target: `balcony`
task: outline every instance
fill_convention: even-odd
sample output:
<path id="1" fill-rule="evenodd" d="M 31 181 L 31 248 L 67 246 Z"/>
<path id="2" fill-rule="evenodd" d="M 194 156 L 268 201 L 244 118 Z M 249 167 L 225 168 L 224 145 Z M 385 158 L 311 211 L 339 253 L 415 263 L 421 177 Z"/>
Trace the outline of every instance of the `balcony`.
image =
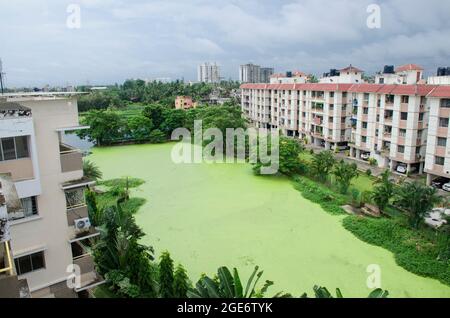
<path id="1" fill-rule="evenodd" d="M 79 267 L 80 271 L 80 285 L 75 288 L 75 291 L 78 292 L 88 289 L 90 289 L 104 283 L 106 281 L 95 271 L 95 265 L 93 257 L 90 253 L 87 247 L 82 244 L 78 242 L 72 243 L 73 264 Z"/>
<path id="2" fill-rule="evenodd" d="M 10 173 L 13 181 L 15 182 L 34 179 L 34 175 L 33 166 L 31 158 L 19 158 L 21 159 L 8 160 L 4 161 L 0 161 L 0 173 Z"/>
<path id="3" fill-rule="evenodd" d="M 61 170 L 64 174 L 66 172 L 79 171 L 83 169 L 82 154 L 79 150 L 64 144 L 60 144 L 60 152 Z"/>

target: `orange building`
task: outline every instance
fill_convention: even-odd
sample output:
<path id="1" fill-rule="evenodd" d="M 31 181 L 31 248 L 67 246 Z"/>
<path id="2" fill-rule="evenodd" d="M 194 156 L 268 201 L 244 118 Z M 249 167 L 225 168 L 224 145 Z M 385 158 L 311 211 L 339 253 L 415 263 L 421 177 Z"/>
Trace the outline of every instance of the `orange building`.
<path id="1" fill-rule="evenodd" d="M 188 96 L 177 96 L 175 102 L 175 108 L 178 109 L 187 109 L 196 108 L 197 104 L 197 103 L 193 101 L 192 97 Z"/>

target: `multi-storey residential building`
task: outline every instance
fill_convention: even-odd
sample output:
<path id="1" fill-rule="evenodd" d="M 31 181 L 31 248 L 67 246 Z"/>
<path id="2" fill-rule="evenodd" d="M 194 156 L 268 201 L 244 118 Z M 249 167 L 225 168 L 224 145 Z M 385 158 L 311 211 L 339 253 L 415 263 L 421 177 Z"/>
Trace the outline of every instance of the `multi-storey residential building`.
<path id="1" fill-rule="evenodd" d="M 261 67 L 260 72 L 260 83 L 268 83 L 270 82 L 270 78 L 274 73 L 274 68 L 266 67 Z"/>
<path id="2" fill-rule="evenodd" d="M 450 114 L 450 86 L 421 84 L 423 71 L 419 66 L 410 65 L 396 69 L 402 79 L 401 84 L 379 84 L 355 83 L 362 72 L 353 67 L 344 69 L 334 74 L 336 84 L 327 83 L 309 84 L 286 84 L 282 83 L 288 77 L 274 76 L 271 84 L 242 84 L 242 108 L 244 113 L 255 126 L 279 129 L 288 136 L 298 136 L 326 149 L 349 149 L 349 155 L 358 160 L 375 159 L 380 167 L 389 168 L 393 171 L 403 171 L 407 173 L 421 173 L 425 171 L 430 175 L 429 182 L 436 176 L 450 177 L 450 150 L 448 125 Z M 410 81 L 415 84 L 402 84 Z"/>
<path id="3" fill-rule="evenodd" d="M 198 66 L 198 80 L 199 82 L 212 83 L 219 83 L 221 79 L 220 74 L 220 67 L 215 63 L 205 63 Z"/>
<path id="4" fill-rule="evenodd" d="M 250 64 L 240 65 L 239 72 L 239 81 L 242 83 L 258 83 L 262 82 L 261 79 L 261 67 L 258 65 L 253 64 L 249 63 Z"/>
<path id="5" fill-rule="evenodd" d="M 293 72 L 287 72 L 284 74 L 280 73 L 276 74 L 273 74 L 270 78 L 270 84 L 297 84 L 306 83 L 308 80 L 308 75 L 300 71 L 295 71 Z"/>
<path id="6" fill-rule="evenodd" d="M 84 199 L 84 189 L 94 183 L 83 177 L 82 160 L 81 152 L 61 142 L 63 132 L 84 128 L 79 126 L 76 93 L 25 93 L 19 94 L 2 95 L 0 105 L 0 174 L 9 176 L 23 207 L 7 214 L 10 231 L 10 255 L 13 261 L 11 272 L 17 275 L 20 280 L 27 280 L 32 297 L 75 297 L 79 293 L 103 281 L 95 272 L 93 260 L 88 251 L 91 244 L 91 239 L 99 235 L 98 231 L 90 225 L 87 208 Z M 77 279 L 69 286 L 67 281 L 74 268 Z"/>

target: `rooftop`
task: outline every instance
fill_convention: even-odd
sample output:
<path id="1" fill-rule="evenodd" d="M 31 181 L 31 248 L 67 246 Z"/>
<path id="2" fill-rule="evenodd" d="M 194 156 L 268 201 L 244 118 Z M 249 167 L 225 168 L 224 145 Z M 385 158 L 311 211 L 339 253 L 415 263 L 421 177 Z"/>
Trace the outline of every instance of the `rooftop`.
<path id="1" fill-rule="evenodd" d="M 422 71 L 424 70 L 421 66 L 414 64 L 406 64 L 408 65 L 403 65 L 396 68 L 395 71 L 396 72 L 402 72 L 407 71 L 418 70 Z"/>

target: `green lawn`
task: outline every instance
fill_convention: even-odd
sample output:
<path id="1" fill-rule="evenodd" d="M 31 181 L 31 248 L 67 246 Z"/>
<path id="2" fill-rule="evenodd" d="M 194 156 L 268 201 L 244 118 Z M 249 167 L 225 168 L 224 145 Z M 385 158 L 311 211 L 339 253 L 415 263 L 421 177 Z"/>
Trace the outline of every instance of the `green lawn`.
<path id="1" fill-rule="evenodd" d="M 263 279 L 273 280 L 276 284 L 269 289 L 268 297 L 281 290 L 297 296 L 304 292 L 311 293 L 313 285 L 322 285 L 332 290 L 339 286 L 346 297 L 365 297 L 370 291 L 366 284 L 368 276 L 367 269 L 370 264 L 379 264 L 382 275 L 382 288 L 387 289 L 393 297 L 450 297 L 450 288 L 432 279 L 420 277 L 409 272 L 397 265 L 392 254 L 387 250 L 362 242 L 342 226 L 343 216 L 330 215 L 319 206 L 304 198 L 294 187 L 290 180 L 280 177 L 257 177 L 252 174 L 251 167 L 245 164 L 217 164 L 177 165 L 171 161 L 172 144 L 158 145 L 136 145 L 94 149 L 90 159 L 99 165 L 106 180 L 126 176 L 143 179 L 146 183 L 132 190 L 132 196 L 147 199 L 136 215 L 136 221 L 147 234 L 142 242 L 154 246 L 158 257 L 163 250 L 169 250 L 176 263 L 183 263 L 194 283 L 203 272 L 213 276 L 219 266 L 238 267 L 244 280 L 251 272 L 255 265 L 259 265 L 264 271 Z"/>

